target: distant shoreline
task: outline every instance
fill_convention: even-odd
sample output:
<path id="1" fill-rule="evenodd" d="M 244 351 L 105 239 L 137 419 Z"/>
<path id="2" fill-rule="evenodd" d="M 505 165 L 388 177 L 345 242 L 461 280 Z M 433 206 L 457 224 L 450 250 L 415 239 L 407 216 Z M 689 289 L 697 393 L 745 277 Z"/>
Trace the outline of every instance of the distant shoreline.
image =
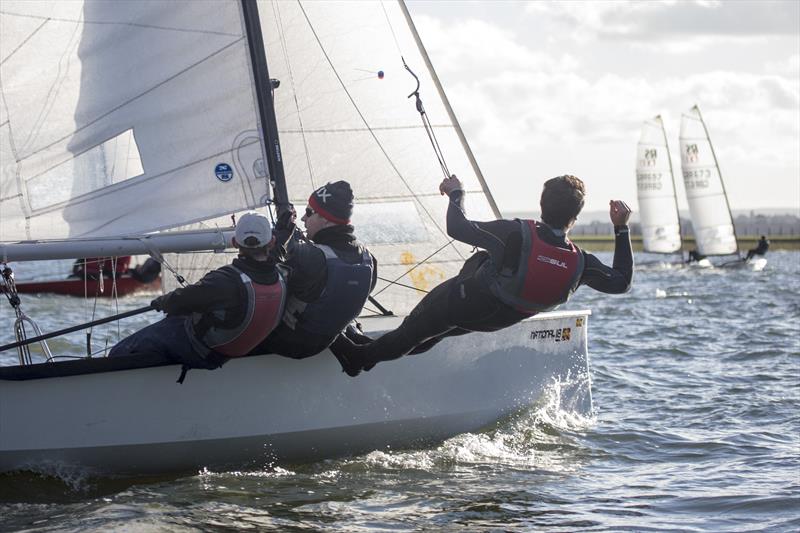
<path id="1" fill-rule="evenodd" d="M 614 239 L 612 235 L 571 235 L 570 240 L 580 247 L 589 251 L 613 251 L 614 247 Z M 770 250 L 800 250 L 800 235 L 782 236 L 768 237 L 771 243 Z M 755 246 L 759 236 L 741 236 L 737 239 L 740 250 L 745 251 Z M 632 235 L 631 239 L 634 251 L 642 252 L 642 239 L 641 235 Z M 694 249 L 694 237 L 683 237 L 683 251 Z"/>

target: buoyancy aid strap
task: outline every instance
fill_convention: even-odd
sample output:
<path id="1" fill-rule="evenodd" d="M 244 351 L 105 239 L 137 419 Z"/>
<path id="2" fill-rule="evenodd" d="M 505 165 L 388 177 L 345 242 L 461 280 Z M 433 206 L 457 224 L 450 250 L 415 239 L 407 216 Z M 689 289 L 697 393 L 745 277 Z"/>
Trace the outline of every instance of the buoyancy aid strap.
<path id="1" fill-rule="evenodd" d="M 327 245 L 317 244 L 317 248 L 321 250 L 324 254 L 327 260 L 333 259 L 337 259 L 338 255 L 335 252 L 331 247 Z"/>
<path id="2" fill-rule="evenodd" d="M 325 254 L 326 260 L 337 259 L 341 259 L 338 255 L 333 248 L 327 245 L 318 244 L 317 247 Z M 363 248 L 362 253 L 362 264 L 372 267 L 372 256 L 366 248 Z"/>

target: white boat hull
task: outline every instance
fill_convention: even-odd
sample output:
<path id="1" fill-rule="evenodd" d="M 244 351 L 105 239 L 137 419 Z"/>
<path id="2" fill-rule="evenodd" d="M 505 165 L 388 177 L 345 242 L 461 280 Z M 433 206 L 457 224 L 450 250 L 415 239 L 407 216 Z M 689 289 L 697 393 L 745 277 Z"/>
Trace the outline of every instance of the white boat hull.
<path id="1" fill-rule="evenodd" d="M 496 333 L 478 333 L 447 339 L 426 353 L 383 363 L 355 378 L 347 377 L 329 351 L 301 361 L 271 355 L 234 359 L 216 371 L 190 370 L 182 386 L 175 383 L 180 367 L 175 365 L 19 381 L 0 379 L 0 472 L 27 470 L 56 473 L 75 468 L 88 475 L 120 475 L 185 471 L 205 467 L 260 465 L 321 459 L 389 447 L 406 447 L 439 440 L 461 433 L 478 430 L 536 401 L 553 382 L 560 382 L 562 408 L 585 414 L 592 411 L 587 348 L 587 311 L 544 314 Z M 367 319 L 367 330 L 391 329 L 399 319 Z"/>

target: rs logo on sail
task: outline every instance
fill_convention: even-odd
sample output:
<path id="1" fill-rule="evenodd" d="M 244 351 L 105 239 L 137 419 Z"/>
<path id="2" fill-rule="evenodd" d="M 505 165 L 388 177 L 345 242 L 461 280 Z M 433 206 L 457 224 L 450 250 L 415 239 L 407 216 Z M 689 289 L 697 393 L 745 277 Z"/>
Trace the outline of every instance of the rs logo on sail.
<path id="1" fill-rule="evenodd" d="M 538 261 L 546 263 L 565 269 L 567 269 L 567 266 L 565 262 L 559 261 L 555 259 L 541 255 L 540 254 L 537 258 Z"/>

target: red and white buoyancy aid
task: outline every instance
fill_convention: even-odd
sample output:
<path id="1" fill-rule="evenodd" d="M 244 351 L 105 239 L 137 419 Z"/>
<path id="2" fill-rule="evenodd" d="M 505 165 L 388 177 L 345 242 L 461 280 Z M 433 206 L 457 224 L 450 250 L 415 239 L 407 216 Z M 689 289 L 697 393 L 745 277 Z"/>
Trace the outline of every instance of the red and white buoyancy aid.
<path id="1" fill-rule="evenodd" d="M 515 271 L 498 271 L 490 265 L 486 265 L 494 271 L 489 282 L 489 288 L 498 299 L 522 312 L 533 313 L 548 311 L 566 302 L 578 286 L 583 272 L 584 262 L 584 255 L 574 244 L 567 240 L 568 249 L 551 245 L 540 239 L 537 230 L 540 224 L 532 220 L 520 220 L 522 239 L 519 262 Z"/>
<path id="2" fill-rule="evenodd" d="M 217 353 L 229 357 L 237 357 L 246 355 L 268 336 L 278 324 L 283 314 L 287 292 L 285 279 L 278 269 L 278 282 L 271 284 L 262 284 L 253 282 L 249 276 L 232 265 L 228 265 L 224 268 L 231 268 L 238 273 L 247 293 L 247 305 L 245 316 L 239 326 L 232 329 L 225 329 L 217 327 L 212 327 L 203 335 L 202 342 Z"/>

